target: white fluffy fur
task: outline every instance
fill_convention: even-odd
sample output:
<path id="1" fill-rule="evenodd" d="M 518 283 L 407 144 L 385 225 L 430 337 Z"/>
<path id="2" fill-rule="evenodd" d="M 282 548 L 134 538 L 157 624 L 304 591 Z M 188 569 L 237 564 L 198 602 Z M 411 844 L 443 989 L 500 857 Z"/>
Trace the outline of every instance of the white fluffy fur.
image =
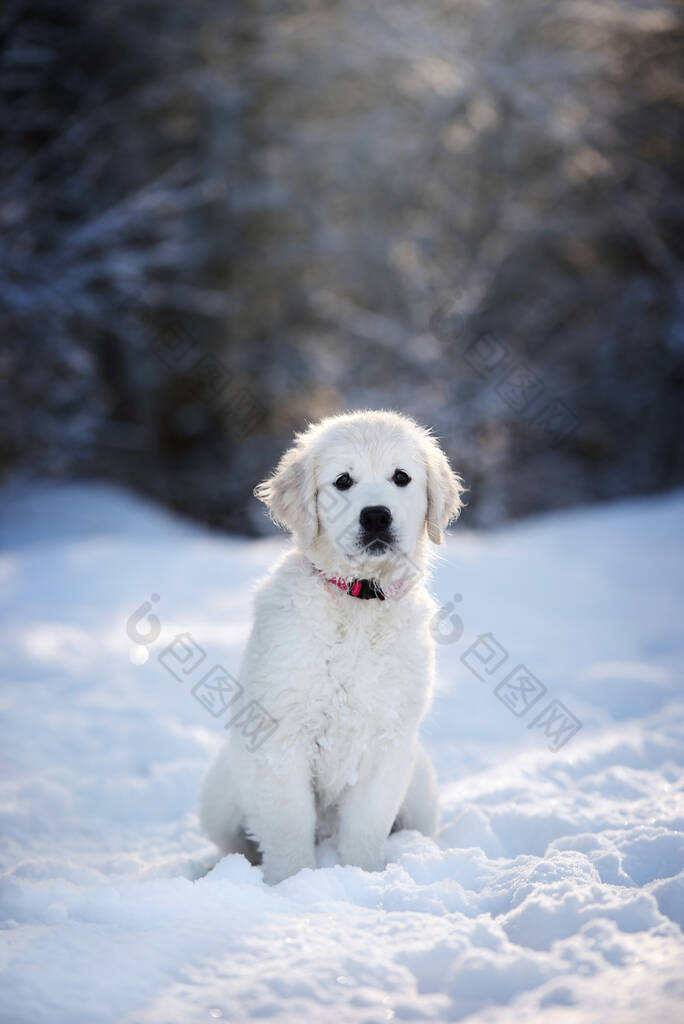
<path id="1" fill-rule="evenodd" d="M 223 851 L 241 851 L 254 860 L 261 853 L 265 880 L 274 883 L 314 863 L 315 840 L 333 836 L 341 862 L 376 871 L 384 868 L 383 844 L 394 824 L 433 835 L 438 821 L 435 771 L 418 743 L 418 727 L 430 701 L 433 675 L 433 644 L 428 626 L 435 607 L 423 583 L 429 557 L 427 538 L 441 544 L 443 531 L 460 510 L 461 483 L 434 438 L 414 421 L 392 412 L 356 412 L 326 419 L 298 435 L 271 477 L 255 490 L 275 520 L 292 532 L 295 544 L 257 589 L 253 627 L 239 677 L 247 700 L 257 700 L 279 722 L 277 730 L 255 751 L 250 751 L 239 728 L 228 731 L 226 744 L 209 771 L 202 791 L 201 826 Z M 397 538 L 394 549 L 377 556 L 361 549 L 357 538 L 360 508 L 378 504 L 389 506 Z M 388 593 L 386 601 L 355 599 L 325 580 L 332 576 L 376 578 Z M 345 471 L 356 481 L 346 493 L 335 490 L 333 481 Z M 391 478 L 398 467 L 411 475 L 410 485 L 398 488 Z"/>

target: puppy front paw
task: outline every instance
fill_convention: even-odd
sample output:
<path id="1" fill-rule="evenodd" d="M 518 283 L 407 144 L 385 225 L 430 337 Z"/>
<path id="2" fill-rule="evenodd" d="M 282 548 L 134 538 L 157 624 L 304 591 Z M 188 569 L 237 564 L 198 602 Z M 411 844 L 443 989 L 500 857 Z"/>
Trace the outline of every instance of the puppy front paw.
<path id="1" fill-rule="evenodd" d="M 262 868 L 264 880 L 268 885 L 274 885 L 306 868 L 316 869 L 316 863 L 313 854 L 299 857 L 288 857 L 280 855 L 272 855 L 264 854 L 262 862 Z"/>
<path id="2" fill-rule="evenodd" d="M 339 843 L 338 851 L 342 865 L 351 865 L 361 867 L 364 871 L 375 872 L 380 872 L 385 869 L 386 863 L 384 852 L 384 841 L 359 837 L 358 839 L 348 839 Z"/>

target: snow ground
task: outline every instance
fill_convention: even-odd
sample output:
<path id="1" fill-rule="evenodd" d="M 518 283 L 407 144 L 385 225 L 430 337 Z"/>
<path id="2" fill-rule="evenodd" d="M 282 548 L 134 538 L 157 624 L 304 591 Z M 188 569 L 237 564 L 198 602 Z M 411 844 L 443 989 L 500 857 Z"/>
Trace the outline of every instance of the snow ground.
<path id="1" fill-rule="evenodd" d="M 177 633 L 186 632 L 206 651 L 206 665 L 219 663 L 236 675 L 249 624 L 249 587 L 283 548 L 281 539 L 248 542 L 203 532 L 108 486 L 85 486 L 5 491 L 0 560 L 2 693 L 1 1020 L 13 1024 L 74 1024 L 231 1021 L 378 1022 L 396 1020 L 492 1022 L 680 1021 L 684 1012 L 684 701 L 682 697 L 684 578 L 684 493 L 546 516 L 487 535 L 456 528 L 436 569 L 433 590 L 455 616 L 439 623 L 439 691 L 423 733 L 443 784 L 443 824 L 438 843 L 407 832 L 387 840 L 388 868 L 379 875 L 336 865 L 333 851 L 320 849 L 320 866 L 269 889 L 242 857 L 228 856 L 206 875 L 214 850 L 196 830 L 196 789 L 224 728 L 191 693 L 193 681 L 174 679 L 157 657 Z M 521 662 L 547 689 L 534 708 L 518 718 L 498 697 L 494 687 Z M 583 725 L 557 752 L 535 715 L 558 699 Z M 149 648 L 131 643 L 125 623 L 153 592 L 162 633 Z M 487 677 L 473 645 L 482 634 L 497 659 L 508 652 L 500 672 Z"/>

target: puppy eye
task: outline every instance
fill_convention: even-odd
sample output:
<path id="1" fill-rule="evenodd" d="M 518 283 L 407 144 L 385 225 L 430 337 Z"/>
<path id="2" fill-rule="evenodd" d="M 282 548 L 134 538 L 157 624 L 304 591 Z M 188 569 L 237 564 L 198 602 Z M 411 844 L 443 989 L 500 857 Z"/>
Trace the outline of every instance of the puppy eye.
<path id="1" fill-rule="evenodd" d="M 353 481 L 350 475 L 345 472 L 339 476 L 334 482 L 334 486 L 340 491 L 344 491 L 348 489 L 353 485 Z"/>
<path id="2" fill-rule="evenodd" d="M 406 487 L 411 480 L 411 477 L 404 471 L 400 469 L 396 469 L 392 479 L 395 484 L 400 487 Z"/>

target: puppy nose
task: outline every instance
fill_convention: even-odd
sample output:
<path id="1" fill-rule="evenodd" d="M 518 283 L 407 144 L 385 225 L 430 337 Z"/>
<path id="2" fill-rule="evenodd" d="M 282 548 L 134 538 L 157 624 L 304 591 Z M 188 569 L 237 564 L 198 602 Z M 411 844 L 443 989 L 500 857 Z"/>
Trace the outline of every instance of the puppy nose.
<path id="1" fill-rule="evenodd" d="M 377 534 L 385 531 L 389 528 L 392 518 L 390 510 L 385 506 L 367 506 L 362 509 L 360 513 L 360 522 L 363 529 L 368 533 L 373 533 Z"/>

